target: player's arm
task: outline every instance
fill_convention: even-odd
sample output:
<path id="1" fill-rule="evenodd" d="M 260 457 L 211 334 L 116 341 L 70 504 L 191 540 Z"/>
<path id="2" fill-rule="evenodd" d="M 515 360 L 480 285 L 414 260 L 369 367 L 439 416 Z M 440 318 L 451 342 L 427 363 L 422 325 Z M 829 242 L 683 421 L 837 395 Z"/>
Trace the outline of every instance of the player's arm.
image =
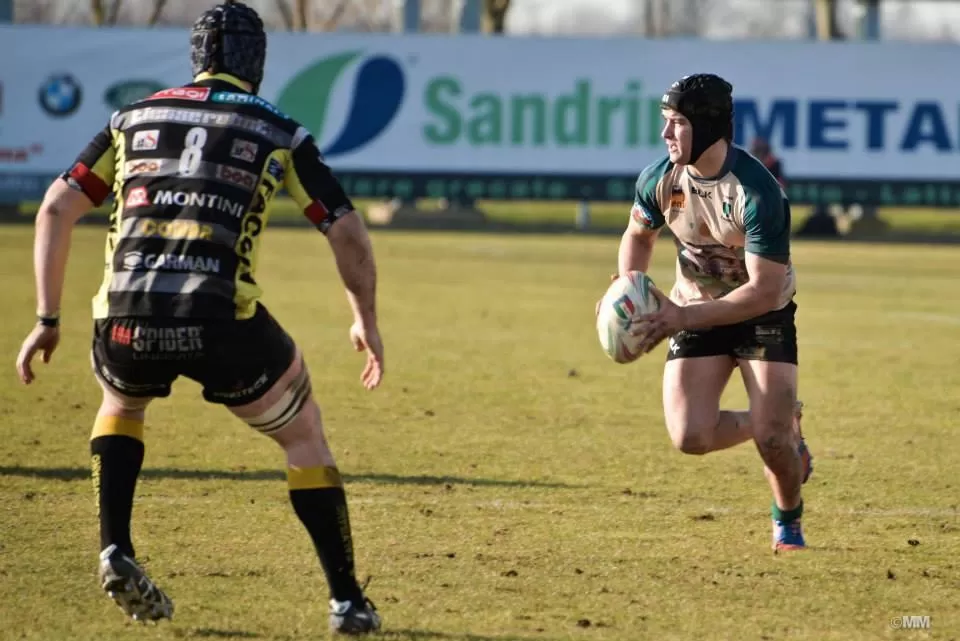
<path id="1" fill-rule="evenodd" d="M 292 150 L 285 177 L 285 185 L 288 192 L 298 204 L 306 217 L 325 235 L 332 249 L 338 270 L 345 287 L 347 297 L 356 321 L 365 327 L 375 328 L 377 323 L 376 308 L 376 296 L 377 274 L 372 245 L 363 220 L 322 158 L 312 136 L 306 135 Z"/>
<path id="2" fill-rule="evenodd" d="M 655 171 L 655 165 L 641 173 L 637 181 L 634 201 L 629 222 L 620 242 L 618 257 L 618 272 L 621 276 L 630 271 L 648 271 L 656 239 L 665 221 L 657 194 L 660 188 L 659 172 Z"/>
<path id="3" fill-rule="evenodd" d="M 789 205 L 778 186 L 773 186 L 761 192 L 749 192 L 744 212 L 745 248 L 745 260 L 749 281 L 718 300 L 684 307 L 684 329 L 696 329 L 741 322 L 774 310 L 779 302 L 787 279 L 790 250 L 790 216 Z"/>
<path id="4" fill-rule="evenodd" d="M 46 193 L 36 217 L 35 226 L 34 263 L 37 298 L 37 314 L 42 317 L 57 317 L 59 313 L 72 232 L 76 222 L 92 208 L 101 204 L 111 192 L 114 176 L 114 151 L 112 133 L 107 126 L 94 139 L 80 155 L 70 169 L 53 182 Z"/>

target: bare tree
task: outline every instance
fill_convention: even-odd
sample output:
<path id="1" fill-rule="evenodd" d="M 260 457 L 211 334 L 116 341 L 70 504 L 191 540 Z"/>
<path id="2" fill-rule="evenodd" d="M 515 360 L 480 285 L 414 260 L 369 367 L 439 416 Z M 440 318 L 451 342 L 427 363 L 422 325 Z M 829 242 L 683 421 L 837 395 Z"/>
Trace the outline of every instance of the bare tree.
<path id="1" fill-rule="evenodd" d="M 57 21 L 57 11 L 56 2 L 49 0 L 15 0 L 14 5 L 14 18 L 16 22 L 36 24 L 37 23 L 51 23 Z"/>
<path id="2" fill-rule="evenodd" d="M 91 7 L 90 7 L 92 23 L 96 26 L 116 25 L 117 18 L 122 4 L 122 0 L 113 0 L 111 3 L 106 0 L 91 0 Z"/>
<path id="3" fill-rule="evenodd" d="M 308 12 L 308 0 L 295 0 L 293 19 L 293 28 L 297 31 L 306 31 L 309 25 Z"/>
<path id="4" fill-rule="evenodd" d="M 705 20 L 707 0 L 674 0 L 666 5 L 668 16 L 668 33 L 672 36 L 701 36 L 706 28 Z"/>
<path id="5" fill-rule="evenodd" d="M 420 13 L 420 30 L 424 32 L 439 33 L 447 33 L 455 30 L 456 21 L 453 12 L 455 3 L 448 0 L 421 0 Z"/>
<path id="6" fill-rule="evenodd" d="M 323 31 L 331 31 L 343 29 L 362 32 L 381 31 L 390 31 L 394 20 L 393 11 L 381 0 L 340 0 L 335 4 L 328 2 L 324 12 L 318 16 L 317 23 Z"/>
<path id="7" fill-rule="evenodd" d="M 645 30 L 644 35 L 648 37 L 663 37 L 669 34 L 669 8 L 670 0 L 646 0 L 644 8 L 645 20 L 644 18 Z"/>
<path id="8" fill-rule="evenodd" d="M 815 10 L 817 38 L 821 40 L 834 40 L 840 36 L 837 20 L 837 4 L 836 0 L 816 0 Z"/>
<path id="9" fill-rule="evenodd" d="M 484 0 L 482 13 L 481 28 L 484 33 L 504 34 L 504 30 L 506 17 L 511 4 L 510 0 Z"/>
<path id="10" fill-rule="evenodd" d="M 349 0 L 340 0 L 334 7 L 331 13 L 319 23 L 319 31 L 336 31 L 347 12 L 350 4 Z"/>
<path id="11" fill-rule="evenodd" d="M 107 17 L 108 24 L 113 25 L 117 24 L 117 22 L 119 15 L 120 9 L 123 3 L 122 0 L 114 0 L 110 7 L 110 11 Z"/>
<path id="12" fill-rule="evenodd" d="M 289 31 L 294 30 L 294 21 L 293 14 L 286 0 L 275 0 L 275 6 L 282 20 L 285 29 Z"/>
<path id="13" fill-rule="evenodd" d="M 155 0 L 147 23 L 150 26 L 154 26 L 158 23 L 160 18 L 167 3 L 167 0 Z"/>

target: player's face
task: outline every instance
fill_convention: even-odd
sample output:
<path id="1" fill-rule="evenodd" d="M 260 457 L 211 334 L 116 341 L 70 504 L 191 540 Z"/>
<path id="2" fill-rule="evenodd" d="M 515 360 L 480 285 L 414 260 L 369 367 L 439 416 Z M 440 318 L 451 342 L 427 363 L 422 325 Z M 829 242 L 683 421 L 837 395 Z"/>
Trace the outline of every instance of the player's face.
<path id="1" fill-rule="evenodd" d="M 680 113 L 669 109 L 663 109 L 661 113 L 665 123 L 661 135 L 665 142 L 671 162 L 678 165 L 686 164 L 691 156 L 693 135 L 692 127 L 690 121 Z"/>

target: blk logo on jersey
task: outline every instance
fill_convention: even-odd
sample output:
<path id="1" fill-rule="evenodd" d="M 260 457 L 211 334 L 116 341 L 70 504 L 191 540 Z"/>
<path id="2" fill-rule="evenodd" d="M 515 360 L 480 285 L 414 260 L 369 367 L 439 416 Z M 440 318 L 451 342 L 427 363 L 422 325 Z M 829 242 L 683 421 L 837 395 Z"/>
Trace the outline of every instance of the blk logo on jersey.
<path id="1" fill-rule="evenodd" d="M 233 144 L 231 151 L 231 157 L 249 163 L 255 162 L 258 150 L 258 145 L 249 141 L 240 139 L 236 139 Z"/>
<path id="2" fill-rule="evenodd" d="M 158 146 L 159 136 L 159 130 L 154 129 L 152 130 L 145 130 L 136 132 L 133 137 L 132 148 L 135 151 L 149 151 L 156 150 Z"/>
<path id="3" fill-rule="evenodd" d="M 709 200 L 712 199 L 712 193 L 704 190 L 699 189 L 696 184 L 691 184 L 691 190 L 693 194 L 701 198 Z"/>

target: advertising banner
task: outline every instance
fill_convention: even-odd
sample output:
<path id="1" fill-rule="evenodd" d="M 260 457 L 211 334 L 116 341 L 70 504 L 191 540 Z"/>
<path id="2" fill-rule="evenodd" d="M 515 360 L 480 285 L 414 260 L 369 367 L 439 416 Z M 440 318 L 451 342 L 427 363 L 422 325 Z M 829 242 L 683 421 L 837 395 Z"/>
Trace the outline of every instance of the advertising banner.
<path id="1" fill-rule="evenodd" d="M 679 40 L 532 38 L 427 35 L 274 33 L 269 37 L 267 70 L 261 96 L 310 129 L 335 172 L 366 190 L 448 196 L 451 189 L 476 192 L 479 197 L 623 199 L 640 169 L 663 154 L 659 98 L 671 82 L 688 73 L 715 72 L 735 84 L 737 143 L 748 145 L 757 135 L 768 139 L 781 159 L 795 198 L 806 203 L 841 194 L 845 200 L 870 199 L 885 204 L 960 206 L 960 85 L 951 82 L 956 47 L 944 45 L 777 42 L 722 42 Z M 185 29 L 53 28 L 18 25 L 0 27 L 0 55 L 9 62 L 29 51 L 29 63 L 4 65 L 0 78 L 0 196 L 33 195 L 69 163 L 119 106 L 190 79 L 188 34 Z"/>

